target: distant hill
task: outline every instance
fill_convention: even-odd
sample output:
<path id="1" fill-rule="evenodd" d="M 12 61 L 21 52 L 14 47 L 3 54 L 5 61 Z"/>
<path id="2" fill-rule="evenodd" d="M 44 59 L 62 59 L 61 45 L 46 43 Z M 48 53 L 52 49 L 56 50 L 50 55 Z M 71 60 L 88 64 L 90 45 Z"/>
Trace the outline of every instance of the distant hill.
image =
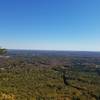
<path id="1" fill-rule="evenodd" d="M 96 52 L 84 51 L 55 51 L 51 50 L 53 51 L 49 50 L 10 50 L 12 49 L 8 50 L 7 55 L 10 56 L 63 56 L 76 57 L 100 57 L 100 52 Z"/>

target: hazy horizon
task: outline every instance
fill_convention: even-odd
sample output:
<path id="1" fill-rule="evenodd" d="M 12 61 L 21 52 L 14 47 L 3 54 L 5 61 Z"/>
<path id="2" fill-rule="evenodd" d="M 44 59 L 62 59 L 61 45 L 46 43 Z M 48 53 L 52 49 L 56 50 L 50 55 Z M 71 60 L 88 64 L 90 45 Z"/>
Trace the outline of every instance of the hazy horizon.
<path id="1" fill-rule="evenodd" d="M 19 50 L 24 51 L 22 50 L 29 51 L 55 51 L 60 52 L 58 51 L 65 52 L 100 52 L 100 51 L 94 51 L 90 50 L 92 51 L 82 50 L 84 51 L 80 50 L 62 50 L 50 49 L 18 49 L 14 48 L 16 49 L 9 48 L 11 49 L 5 48 L 8 50 Z"/>

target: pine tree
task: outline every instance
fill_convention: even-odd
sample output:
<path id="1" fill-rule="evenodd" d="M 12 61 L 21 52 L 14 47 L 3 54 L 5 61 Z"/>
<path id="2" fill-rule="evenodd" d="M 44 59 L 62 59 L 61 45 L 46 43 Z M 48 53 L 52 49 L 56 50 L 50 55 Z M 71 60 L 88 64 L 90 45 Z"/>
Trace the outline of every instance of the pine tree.
<path id="1" fill-rule="evenodd" d="M 0 46 L 0 55 L 4 55 L 7 51 L 5 48 L 1 48 Z"/>

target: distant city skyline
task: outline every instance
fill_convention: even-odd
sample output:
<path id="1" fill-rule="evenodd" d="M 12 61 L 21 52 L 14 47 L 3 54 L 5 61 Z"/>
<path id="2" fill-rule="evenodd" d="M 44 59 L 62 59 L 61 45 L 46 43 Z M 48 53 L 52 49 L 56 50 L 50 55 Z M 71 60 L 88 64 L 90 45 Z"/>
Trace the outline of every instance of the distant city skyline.
<path id="1" fill-rule="evenodd" d="M 100 51 L 100 4 L 100 0 L 1 0 L 0 3 L 0 46 L 9 49 L 22 49 L 41 50 L 62 50 L 83 51 Z"/>

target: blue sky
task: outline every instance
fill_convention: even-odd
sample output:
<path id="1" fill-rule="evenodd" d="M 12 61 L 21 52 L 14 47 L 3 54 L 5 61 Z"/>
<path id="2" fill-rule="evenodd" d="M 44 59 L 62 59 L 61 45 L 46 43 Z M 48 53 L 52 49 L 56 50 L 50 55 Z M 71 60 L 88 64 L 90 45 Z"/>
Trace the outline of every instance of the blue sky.
<path id="1" fill-rule="evenodd" d="M 71 50 L 92 51 L 100 51 L 100 4 L 100 0 L 0 0 L 0 46 L 7 48 L 14 49 L 30 49 L 59 50 Z"/>

